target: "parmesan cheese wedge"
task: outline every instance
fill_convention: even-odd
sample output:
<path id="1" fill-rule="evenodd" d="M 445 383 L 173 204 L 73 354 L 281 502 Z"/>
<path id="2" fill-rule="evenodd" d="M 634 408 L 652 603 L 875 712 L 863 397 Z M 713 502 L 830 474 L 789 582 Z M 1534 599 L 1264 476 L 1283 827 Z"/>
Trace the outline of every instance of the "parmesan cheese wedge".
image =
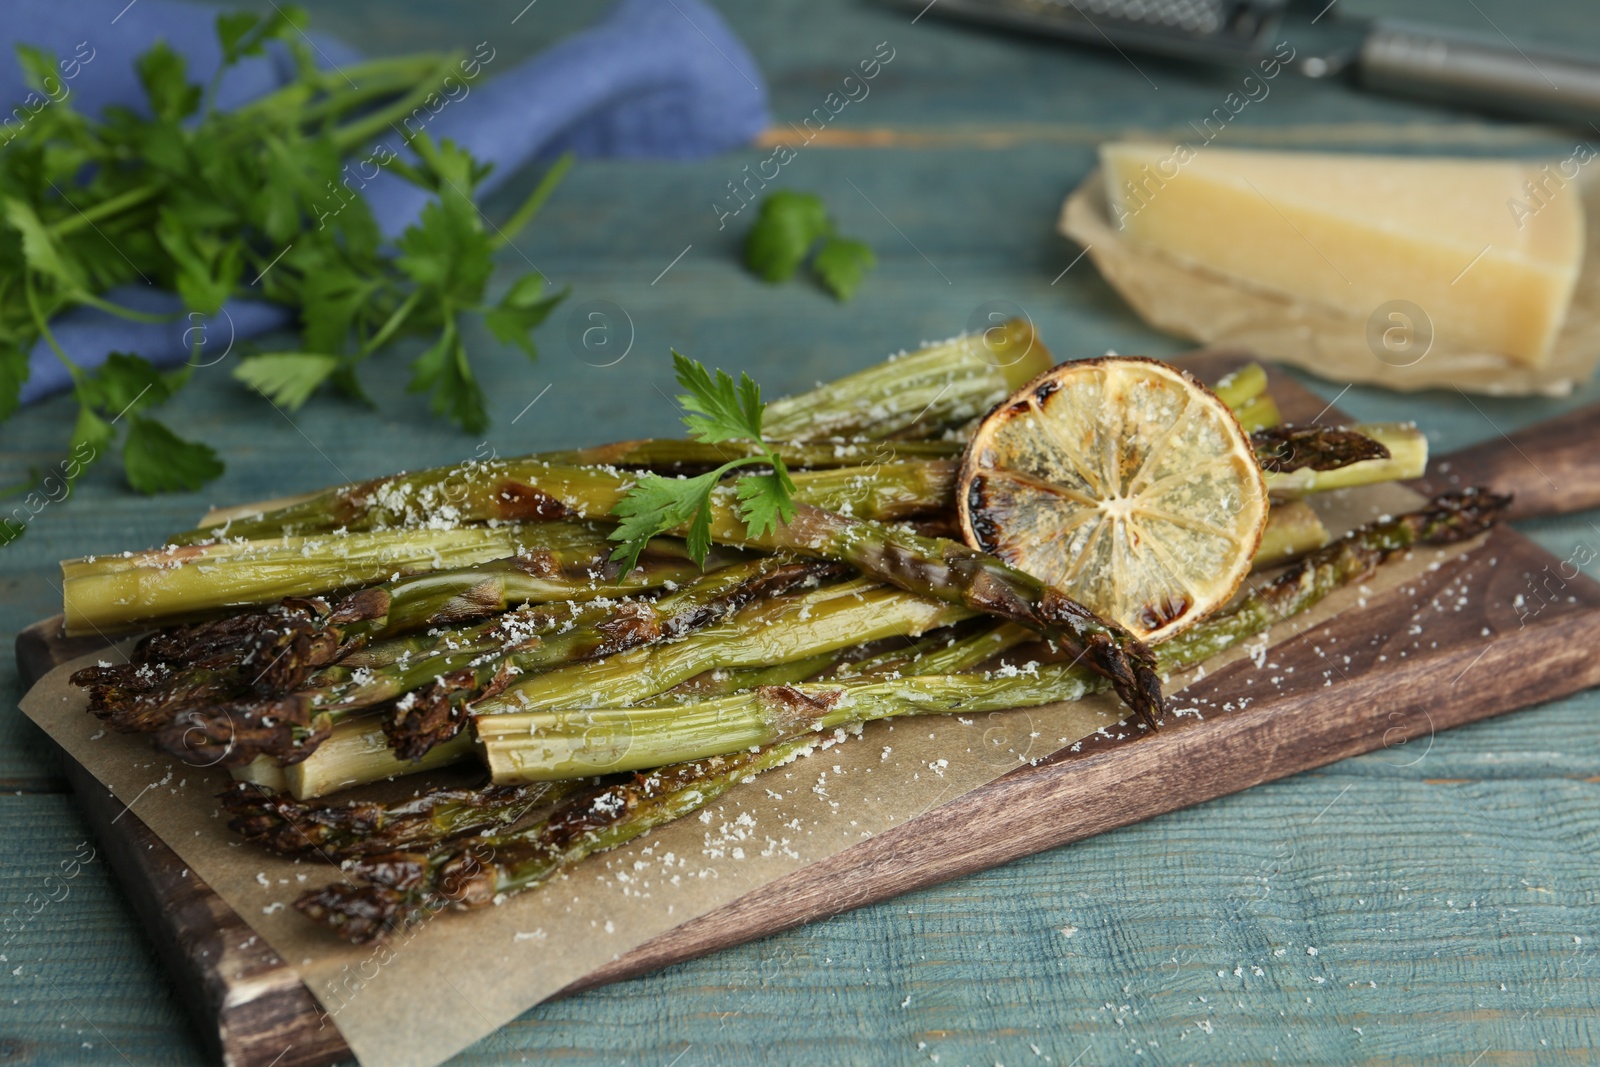
<path id="1" fill-rule="evenodd" d="M 1543 365 L 1566 316 L 1585 249 L 1585 222 L 1575 166 L 1555 168 L 1514 161 L 1244 151 L 1117 142 L 1101 147 L 1111 218 L 1129 237 L 1182 260 L 1244 282 L 1365 319 L 1393 300 L 1410 301 L 1425 311 L 1436 334 L 1534 366 Z"/>

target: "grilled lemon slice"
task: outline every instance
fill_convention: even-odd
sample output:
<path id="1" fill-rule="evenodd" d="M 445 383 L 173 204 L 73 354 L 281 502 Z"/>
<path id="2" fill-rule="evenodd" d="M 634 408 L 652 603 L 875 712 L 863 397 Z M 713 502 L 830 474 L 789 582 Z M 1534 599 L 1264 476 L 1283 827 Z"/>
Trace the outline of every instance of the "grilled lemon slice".
<path id="1" fill-rule="evenodd" d="M 985 417 L 974 434 L 963 460 L 958 493 L 959 519 L 968 542 L 1057 587 L 1090 608 L 1153 643 L 1174 635 L 1228 601 L 1250 569 L 1269 511 L 1266 486 L 1248 437 L 1226 405 L 1193 375 L 1157 361 L 1133 356 L 1066 362 L 1042 374 Z"/>

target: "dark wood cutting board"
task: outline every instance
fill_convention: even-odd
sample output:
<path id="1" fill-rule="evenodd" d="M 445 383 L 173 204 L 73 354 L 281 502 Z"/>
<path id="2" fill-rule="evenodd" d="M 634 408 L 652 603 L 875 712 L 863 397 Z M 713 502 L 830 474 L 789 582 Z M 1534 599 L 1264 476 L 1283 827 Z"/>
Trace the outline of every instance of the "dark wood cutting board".
<path id="1" fill-rule="evenodd" d="M 1561 595 L 1534 612 L 1516 606 L 1547 567 L 1559 570 L 1559 561 L 1522 536 L 1502 526 L 1471 554 L 1271 650 L 1275 685 L 1247 658 L 1187 688 L 1177 704 L 1201 710 L 1152 736 L 1122 742 L 1096 737 L 1034 766 L 1024 766 L 923 816 L 795 873 L 650 941 L 568 987 L 567 993 L 608 983 L 1341 759 L 1600 685 L 1595 635 L 1600 624 L 1600 585 L 1585 578 L 1568 579 Z M 335 1062 L 351 1055 L 335 1029 L 320 1025 L 317 1004 L 296 974 L 205 884 L 185 875 L 182 861 L 68 755 L 65 770 L 103 850 L 215 1056 L 237 1067 L 294 1067 Z M 1537 430 L 1501 446 L 1467 450 L 1452 464 L 1449 481 L 1514 489 L 1532 484 L 1533 456 L 1548 456 Z M 1538 463 L 1538 482 L 1573 486 L 1567 498 L 1538 501 L 1541 511 L 1570 510 L 1600 502 L 1594 443 L 1574 454 L 1570 425 L 1545 442 L 1562 455 Z M 59 618 L 32 626 L 17 637 L 18 668 L 29 684 L 56 665 L 97 649 L 100 642 L 59 637 Z M 1276 374 L 1271 387 L 1287 420 L 1309 420 L 1325 410 L 1321 398 Z M 1208 381 L 1244 362 L 1238 354 L 1207 353 L 1183 361 Z M 1343 419 L 1334 409 L 1321 414 L 1324 423 Z"/>

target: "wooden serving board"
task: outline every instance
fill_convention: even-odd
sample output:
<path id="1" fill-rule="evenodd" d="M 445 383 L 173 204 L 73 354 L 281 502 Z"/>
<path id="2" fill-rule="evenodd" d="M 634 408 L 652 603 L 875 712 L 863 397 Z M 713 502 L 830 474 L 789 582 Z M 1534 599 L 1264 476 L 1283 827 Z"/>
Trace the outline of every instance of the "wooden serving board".
<path id="1" fill-rule="evenodd" d="M 566 993 L 605 984 L 1361 753 L 1600 685 L 1595 636 L 1600 622 L 1600 584 L 1578 577 L 1534 614 L 1515 606 L 1541 571 L 1560 562 L 1518 533 L 1502 526 L 1477 551 L 1270 650 L 1275 686 L 1246 658 L 1186 688 L 1177 704 L 1200 710 L 1153 735 L 1121 742 L 1098 736 L 1035 766 L 1025 766 L 908 822 L 657 937 L 570 986 Z M 320 1024 L 317 1004 L 296 973 L 132 813 L 67 755 L 66 773 L 108 860 L 176 983 L 208 1047 L 222 1062 L 240 1067 L 294 1067 L 335 1062 L 351 1055 L 335 1029 Z M 1536 429 L 1503 446 L 1482 447 L 1452 456 L 1450 482 L 1516 489 L 1534 485 L 1532 456 L 1572 494 L 1536 503 L 1542 511 L 1570 510 L 1600 502 L 1593 410 L 1566 418 L 1555 433 Z M 29 684 L 56 665 L 97 649 L 99 642 L 59 637 L 59 618 L 30 627 L 17 638 L 18 667 Z M 1310 420 L 1325 410 L 1323 401 L 1287 378 L 1273 375 L 1272 390 L 1287 420 Z M 1211 380 L 1244 361 L 1238 354 L 1209 353 L 1183 362 Z M 1342 420 L 1336 409 L 1323 414 L 1324 423 Z M 1573 436 L 1589 439 L 1574 453 Z"/>

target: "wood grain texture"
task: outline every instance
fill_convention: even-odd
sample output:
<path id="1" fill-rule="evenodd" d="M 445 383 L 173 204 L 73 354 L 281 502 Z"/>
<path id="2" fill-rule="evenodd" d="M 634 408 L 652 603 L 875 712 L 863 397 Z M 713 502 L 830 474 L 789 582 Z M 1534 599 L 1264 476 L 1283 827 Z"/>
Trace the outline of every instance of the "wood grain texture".
<path id="1" fill-rule="evenodd" d="M 1453 453 L 1415 486 L 1419 492 L 1436 493 L 1467 485 L 1488 486 L 1516 494 L 1510 518 L 1564 514 L 1600 507 L 1600 409 L 1592 405 Z"/>
<path id="2" fill-rule="evenodd" d="M 536 1008 L 461 1055 L 460 1065 L 876 1063 L 1070 1063 L 1587 1064 L 1600 1044 L 1600 908 L 1593 855 L 1600 786 L 1600 692 L 1591 692 L 1364 756 Z M 693 162 L 585 161 L 502 261 L 501 285 L 532 262 L 575 295 L 541 332 L 538 364 L 482 335 L 470 338 L 496 420 L 486 442 L 504 455 L 674 429 L 668 345 L 785 391 L 838 375 L 918 339 L 949 336 L 986 301 L 1003 297 L 1026 310 L 1062 357 L 1117 351 L 1169 357 L 1183 345 L 1140 324 L 1050 226 L 1061 198 L 1089 168 L 1099 140 L 1124 136 L 1180 137 L 1238 87 L 1240 74 L 968 32 L 854 0 L 720 4 L 767 74 L 778 130 L 815 109 L 849 66 L 883 40 L 899 51 L 868 99 L 840 114 L 832 129 L 870 131 L 854 145 L 807 147 L 780 184 L 823 194 L 844 231 L 872 242 L 882 265 L 846 308 L 805 284 L 766 287 L 737 267 L 744 217 L 719 232 L 709 203 L 768 147 Z M 103 862 L 85 866 L 67 897 L 14 927 L 88 830 L 48 741 L 14 709 L 22 684 L 8 656 L 0 663 L 0 965 L 0 1064 L 213 1064 Z M 231 383 L 229 362 L 205 370 L 162 415 L 223 453 L 229 474 L 202 493 L 146 498 L 127 492 L 113 464 L 89 472 L 68 504 L 47 508 L 0 557 L 0 636 L 59 610 L 56 559 L 155 542 L 205 509 L 473 455 L 480 442 L 437 423 L 405 388 L 405 349 L 372 366 L 376 413 L 317 398 L 287 421 Z M 1516 125 L 1282 77 L 1226 131 L 1228 145 L 1566 157 L 1585 132 Z M 509 66 L 593 18 L 594 3 L 542 0 L 512 26 L 524 3 L 461 6 L 422 0 L 316 0 L 313 24 L 379 54 L 491 41 Z M 1362 420 L 1419 419 L 1440 454 L 1600 401 L 1594 382 L 1569 399 L 1466 399 L 1450 391 L 1411 396 L 1302 378 Z M 1600 51 L 1600 25 L 1585 1 L 1342 0 L 1334 13 L 1394 15 L 1535 40 Z M 24 410 L 0 430 L 0 485 L 13 485 L 64 456 L 74 410 L 63 397 Z M 635 327 L 632 354 L 618 368 L 591 367 L 565 337 L 568 318 L 594 298 L 624 307 Z M 1562 561 L 1600 544 L 1594 511 L 1519 525 Z M 485 206 L 503 219 L 534 183 L 522 175 Z"/>
<path id="3" fill-rule="evenodd" d="M 1600 664 L 1584 638 L 1600 621 L 1600 586 L 1586 581 L 1531 620 L 1511 607 L 1532 572 L 1556 561 L 1519 535 L 1502 527 L 1478 552 L 1433 571 L 1412 590 L 1400 590 L 1271 650 L 1271 689 L 1250 692 L 1269 677 L 1254 663 L 1241 660 L 1185 691 L 1179 705 L 1192 711 L 1156 735 L 1136 741 L 1097 737 L 1035 766 L 1026 766 L 906 824 L 800 871 L 648 942 L 569 987 L 568 994 L 614 982 L 1299 772 L 1599 684 Z M 349 1056 L 335 1029 L 321 1025 L 316 1004 L 288 964 L 254 937 L 246 923 L 186 870 L 175 855 L 67 755 L 67 776 L 209 1046 L 224 1063 L 253 1067 L 274 1063 L 321 1064 Z M 32 626 L 18 638 L 17 661 L 26 678 L 86 652 L 86 641 L 61 639 L 58 617 Z M 1270 387 L 1287 420 L 1343 419 L 1315 395 L 1274 370 Z M 1249 359 L 1248 354 L 1210 351 L 1181 360 L 1204 378 L 1215 379 Z M 1447 612 L 1423 627 L 1417 604 L 1457 598 L 1468 588 L 1471 611 Z M 1523 624 L 1485 639 L 1490 622 L 1509 618 Z M 1474 669 L 1489 684 L 1458 685 Z M 1335 661 L 1324 648 L 1357 648 Z M 1404 636 L 1414 629 L 1427 634 L 1428 646 Z"/>

